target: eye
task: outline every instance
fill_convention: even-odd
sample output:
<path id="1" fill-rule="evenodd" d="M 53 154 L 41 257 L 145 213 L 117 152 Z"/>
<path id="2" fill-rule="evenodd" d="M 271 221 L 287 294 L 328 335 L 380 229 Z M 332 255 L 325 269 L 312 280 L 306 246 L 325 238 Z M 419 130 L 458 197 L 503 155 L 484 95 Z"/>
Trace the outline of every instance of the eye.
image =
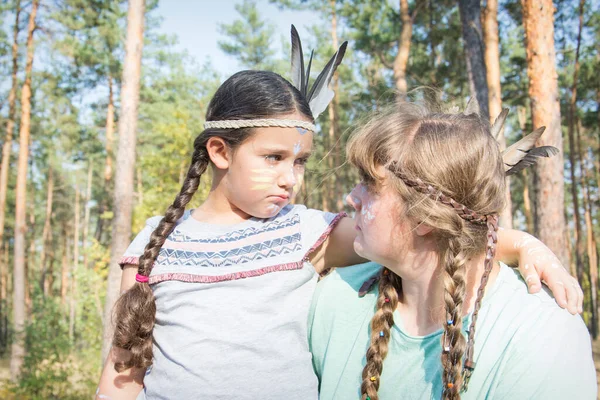
<path id="1" fill-rule="evenodd" d="M 304 167 L 308 161 L 308 158 L 300 158 L 295 160 L 295 166 L 297 166 Z"/>
<path id="2" fill-rule="evenodd" d="M 274 154 L 270 155 L 266 155 L 265 158 L 266 161 L 271 164 L 274 164 L 278 162 L 282 159 L 281 155 L 277 155 Z"/>
<path id="3" fill-rule="evenodd" d="M 376 187 L 376 183 L 375 179 L 364 170 L 362 169 L 363 168 L 359 169 L 359 176 L 361 180 L 361 182 L 369 191 L 373 191 L 374 192 Z"/>

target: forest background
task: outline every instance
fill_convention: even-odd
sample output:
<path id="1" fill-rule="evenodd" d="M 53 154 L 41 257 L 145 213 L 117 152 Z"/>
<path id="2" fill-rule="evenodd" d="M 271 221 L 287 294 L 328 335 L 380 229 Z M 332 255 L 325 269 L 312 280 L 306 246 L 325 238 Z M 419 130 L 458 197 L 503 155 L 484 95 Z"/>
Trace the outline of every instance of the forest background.
<path id="1" fill-rule="evenodd" d="M 4 0 L 0 1 L 0 141 L 2 148 L 0 163 L 0 398 L 63 399 L 88 398 L 94 393 L 110 333 L 110 310 L 118 293 L 119 271 L 116 260 L 150 216 L 161 215 L 178 192 L 189 164 L 194 137 L 201 132 L 206 106 L 219 84 L 237 69 L 271 69 L 289 78 L 289 34 L 280 32 L 281 17 L 295 14 L 306 53 L 314 48 L 317 72 L 343 39 L 351 42 L 346 57 L 332 83 L 337 96 L 318 121 L 315 149 L 298 200 L 313 208 L 350 211 L 343 199 L 358 178 L 345 161 L 344 147 L 349 135 L 370 112 L 419 86 L 440 88 L 444 98 L 463 107 L 467 98 L 477 96 L 483 115 L 493 120 L 505 106 L 511 110 L 500 142 L 504 147 L 541 125 L 548 127 L 540 144 L 555 145 L 561 153 L 510 179 L 510 203 L 500 223 L 531 232 L 543 239 L 578 279 L 585 292 L 584 319 L 594 340 L 598 334 L 598 246 L 600 199 L 600 11 L 597 0 L 255 0 L 241 0 L 217 23 L 217 65 L 206 59 L 194 59 L 175 36 L 163 34 L 160 8 L 174 6 L 166 0 Z M 190 206 L 196 207 L 208 193 L 208 174 Z M 200 35 L 181 41 L 196 46 L 215 46 Z"/>

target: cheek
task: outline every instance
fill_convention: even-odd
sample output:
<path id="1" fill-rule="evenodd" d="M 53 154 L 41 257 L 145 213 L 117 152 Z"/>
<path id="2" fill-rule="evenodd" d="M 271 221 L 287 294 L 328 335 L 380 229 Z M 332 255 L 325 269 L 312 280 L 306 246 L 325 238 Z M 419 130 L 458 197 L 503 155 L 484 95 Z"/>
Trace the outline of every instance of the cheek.
<path id="1" fill-rule="evenodd" d="M 266 168 L 261 168 L 257 169 L 251 169 L 248 179 L 249 185 L 251 190 L 263 190 L 271 188 L 274 184 L 277 173 L 274 169 Z"/>
<path id="2" fill-rule="evenodd" d="M 381 210 L 381 206 L 379 202 L 371 197 L 367 195 L 362 198 L 354 198 L 355 201 L 358 200 L 358 202 L 362 203 L 361 211 L 360 211 L 363 224 L 368 225 L 373 225 Z"/>

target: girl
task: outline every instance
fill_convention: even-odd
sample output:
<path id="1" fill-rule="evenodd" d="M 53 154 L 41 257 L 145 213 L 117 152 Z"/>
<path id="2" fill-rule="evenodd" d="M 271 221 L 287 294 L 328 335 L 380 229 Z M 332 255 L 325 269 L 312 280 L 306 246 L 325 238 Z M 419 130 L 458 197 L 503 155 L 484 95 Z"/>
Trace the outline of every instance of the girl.
<path id="1" fill-rule="evenodd" d="M 210 102 L 206 116 L 206 129 L 195 140 L 191 165 L 181 191 L 163 217 L 152 217 L 124 254 L 122 288 L 126 291 L 116 304 L 114 346 L 105 365 L 98 392 L 99 398 L 157 398 L 193 398 L 228 399 L 317 399 L 317 381 L 312 368 L 307 339 L 307 322 L 309 304 L 319 273 L 329 268 L 354 264 L 365 261 L 351 248 L 354 238 L 353 221 L 341 214 L 333 214 L 288 204 L 295 185 L 302 179 L 306 161 L 311 154 L 315 115 L 324 109 L 331 97 L 327 91 L 307 90 L 305 77 L 299 79 L 298 89 L 277 74 L 263 71 L 241 71 L 223 83 Z M 506 261 L 534 262 L 532 256 L 527 254 L 530 245 L 514 249 L 514 242 L 525 235 L 509 230 L 501 236 Z M 211 191 L 205 202 L 194 211 L 183 211 L 200 184 L 200 177 L 210 165 L 213 172 Z M 325 69 L 326 77 L 315 81 L 325 88 L 343 53 L 341 48 Z M 574 310 L 579 300 L 577 290 L 554 285 Z M 564 272 L 546 270 L 541 276 L 548 280 L 566 279 Z"/>
<path id="2" fill-rule="evenodd" d="M 498 235 L 498 214 L 504 207 L 505 165 L 488 123 L 475 114 L 442 114 L 418 104 L 403 103 L 374 118 L 350 140 L 347 151 L 349 159 L 364 179 L 346 199 L 356 209 L 354 248 L 358 254 L 375 262 L 337 270 L 319 283 L 311 310 L 309 338 L 316 372 L 320 378 L 320 399 L 487 399 L 596 399 L 596 377 L 588 332 L 581 318 L 560 309 L 545 291 L 528 296 L 525 283 L 508 266 L 494 261 Z M 361 298 L 359 287 L 375 272 L 380 283 Z M 561 282 L 564 287 L 575 283 L 571 279 Z"/>

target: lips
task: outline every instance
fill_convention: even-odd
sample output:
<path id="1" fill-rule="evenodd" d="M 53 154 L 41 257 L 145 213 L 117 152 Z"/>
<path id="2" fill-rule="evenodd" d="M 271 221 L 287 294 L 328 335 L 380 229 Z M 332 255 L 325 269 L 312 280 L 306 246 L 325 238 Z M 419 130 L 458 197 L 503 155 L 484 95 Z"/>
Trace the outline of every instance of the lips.
<path id="1" fill-rule="evenodd" d="M 283 201 L 288 200 L 290 196 L 287 194 L 282 194 L 278 195 L 274 195 L 268 196 L 277 200 L 281 200 Z"/>

